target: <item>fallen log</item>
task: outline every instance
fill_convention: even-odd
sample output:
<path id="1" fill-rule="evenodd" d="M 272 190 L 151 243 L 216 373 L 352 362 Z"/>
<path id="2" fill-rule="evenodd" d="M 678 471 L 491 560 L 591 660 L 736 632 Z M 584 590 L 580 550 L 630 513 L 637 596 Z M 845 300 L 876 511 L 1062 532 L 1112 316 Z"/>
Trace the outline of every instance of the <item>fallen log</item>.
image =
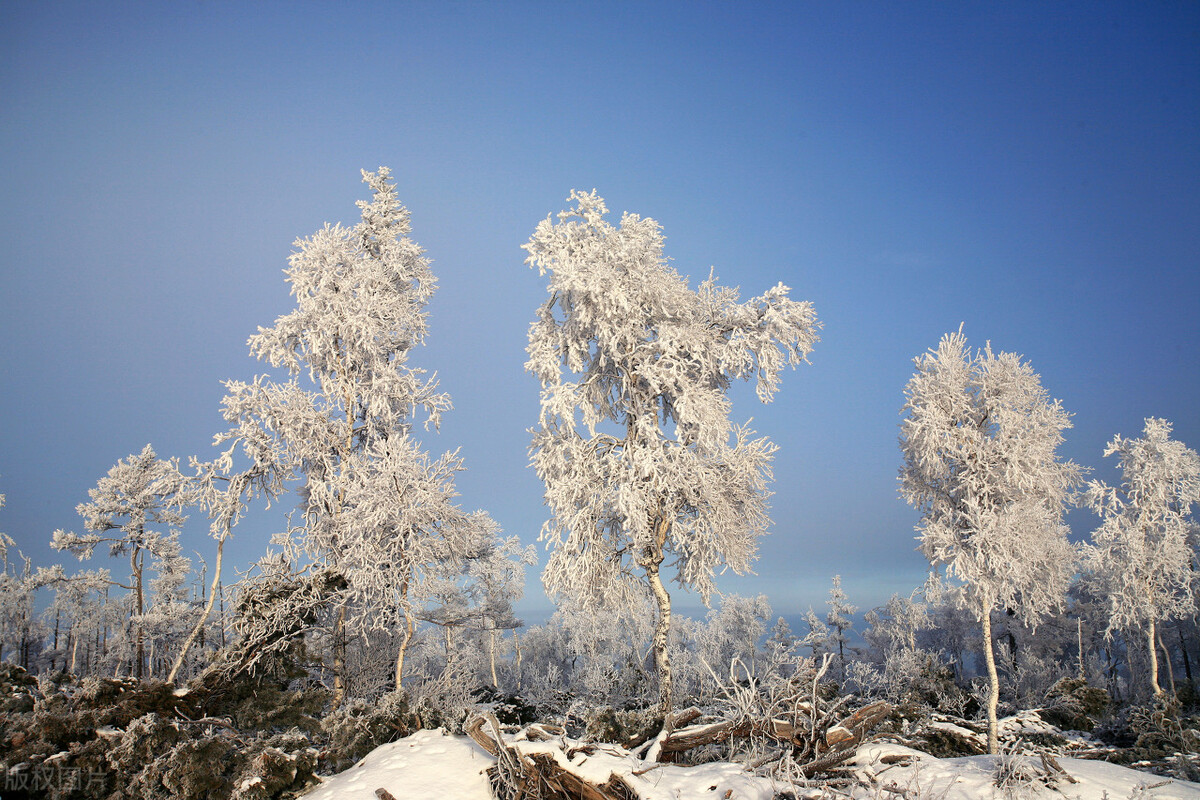
<path id="1" fill-rule="evenodd" d="M 808 775 L 824 771 L 851 758 L 868 733 L 891 711 L 888 703 L 880 701 L 862 707 L 843 719 L 807 720 L 807 725 L 781 719 L 757 720 L 744 718 L 682 728 L 667 734 L 660 743 L 658 755 L 659 760 L 705 745 L 723 743 L 732 738 L 760 735 L 792 748 L 793 756 Z"/>
<path id="2" fill-rule="evenodd" d="M 488 753 L 497 758 L 497 765 L 487 770 L 496 798 L 517 798 L 534 797 L 544 800 L 638 800 L 639 794 L 619 775 L 611 773 L 606 783 L 598 785 L 590 782 L 560 765 L 552 754 L 539 752 L 522 754 L 504 743 L 498 723 L 491 715 L 473 718 L 465 727 L 466 734 Z M 535 731 L 529 741 L 545 741 L 550 738 L 544 726 L 529 727 L 526 732 Z M 484 728 L 491 727 L 491 734 Z"/>

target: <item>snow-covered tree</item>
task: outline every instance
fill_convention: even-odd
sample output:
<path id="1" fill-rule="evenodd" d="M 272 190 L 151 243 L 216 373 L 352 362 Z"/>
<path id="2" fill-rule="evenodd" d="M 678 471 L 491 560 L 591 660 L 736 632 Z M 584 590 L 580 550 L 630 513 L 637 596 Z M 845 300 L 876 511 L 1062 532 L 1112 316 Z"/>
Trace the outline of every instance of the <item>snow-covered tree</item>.
<path id="1" fill-rule="evenodd" d="M 825 620 L 830 630 L 831 649 L 836 647 L 838 664 L 837 674 L 839 683 L 844 682 L 846 675 L 846 662 L 845 651 L 848 638 L 846 634 L 853 626 L 853 616 L 859 608 L 849 603 L 849 599 L 842 587 L 840 575 L 834 575 L 827 603 L 829 609 Z"/>
<path id="2" fill-rule="evenodd" d="M 761 661 L 767 661 L 772 653 L 760 651 L 758 644 L 766 636 L 771 615 L 771 608 L 766 596 L 746 597 L 734 594 L 722 594 L 718 608 L 711 609 L 703 622 L 694 622 L 685 617 L 675 627 L 672 638 L 672 665 L 675 672 L 676 692 L 690 703 L 702 702 L 711 699 L 720 686 L 714 677 L 723 678 L 736 666 L 738 671 L 761 672 Z"/>
<path id="3" fill-rule="evenodd" d="M 37 586 L 30 560 L 18 551 L 10 556 L 10 548 L 15 547 L 15 542 L 5 534 L 0 533 L 0 661 L 8 647 L 15 647 L 16 663 L 26 667 L 29 663 L 30 641 L 34 626 L 33 599 Z M 0 494 L 0 509 L 4 504 L 5 496 Z"/>
<path id="4" fill-rule="evenodd" d="M 881 660 L 891 653 L 903 649 L 913 650 L 917 648 L 917 634 L 930 624 L 927 605 L 916 598 L 916 592 L 907 597 L 894 593 L 884 606 L 873 609 L 863 616 L 867 626 L 863 636 L 876 655 Z"/>
<path id="5" fill-rule="evenodd" d="M 264 427 L 260 407 L 253 402 L 261 396 L 243 391 L 245 384 L 231 382 L 226 385 L 231 391 L 223 400 L 222 415 L 231 427 L 214 437 L 214 446 L 224 447 L 216 459 L 204 462 L 194 457 L 190 463 L 196 474 L 189 480 L 194 502 L 208 513 L 210 520 L 210 533 L 217 543 L 213 575 L 206 602 L 191 632 L 182 644 L 167 678 L 168 682 L 175 682 L 193 644 L 198 640 L 206 626 L 221 592 L 224 546 L 248 509 L 248 501 L 256 497 L 264 497 L 268 505 L 283 492 L 287 481 L 294 476 L 296 465 L 288 460 L 280 445 L 279 433 Z M 235 456 L 239 450 L 247 463 L 243 469 L 235 469 Z"/>
<path id="6" fill-rule="evenodd" d="M 948 577 L 962 582 L 964 599 L 983 629 L 984 654 L 990 685 L 987 706 L 990 752 L 997 752 L 996 712 L 999 695 L 991 622 L 994 609 L 1011 610 L 1022 620 L 1034 625 L 1041 616 L 1062 606 L 1075 560 L 1062 517 L 1072 490 L 1081 480 L 1081 468 L 1055 453 L 1070 422 L 1068 413 L 1048 396 L 1030 365 L 1011 353 L 994 354 L 989 345 L 972 354 L 961 331 L 944 336 L 937 349 L 915 359 L 916 372 L 907 384 L 900 443 L 905 462 L 900 474 L 900 494 L 922 514 L 919 526 L 921 549 L 936 570 L 944 569 Z"/>
<path id="7" fill-rule="evenodd" d="M 409 238 L 409 213 L 399 202 L 387 168 L 362 174 L 373 193 L 372 201 L 358 201 L 363 219 L 351 228 L 329 224 L 308 239 L 298 240 L 285 273 L 298 307 L 249 339 L 252 354 L 289 372 L 290 379 L 279 384 L 261 376 L 249 384 L 230 382 L 227 419 L 255 418 L 257 429 L 269 433 L 276 451 L 274 461 L 301 475 L 304 517 L 296 546 L 319 566 L 337 571 L 345 581 L 333 629 L 334 704 L 344 699 L 345 641 L 350 632 L 365 633 L 381 624 L 404 627 L 394 669 L 399 681 L 416 611 L 429 599 L 423 569 L 435 563 L 438 570 L 461 558 L 482 517 L 463 514 L 453 506 L 453 473 L 462 468 L 455 454 L 431 460 L 410 436 L 418 414 L 433 428 L 451 404 L 434 379 L 408 363 L 412 349 L 424 342 L 427 330 L 426 306 L 435 288 L 434 277 L 420 247 Z M 305 376 L 313 390 L 300 384 Z"/>
<path id="8" fill-rule="evenodd" d="M 1155 695 L 1163 693 L 1158 680 L 1157 624 L 1174 616 L 1190 616 L 1196 609 L 1194 597 L 1196 553 L 1191 541 L 1197 526 L 1191 516 L 1193 506 L 1200 501 L 1200 456 L 1181 442 L 1170 440 L 1171 423 L 1163 419 L 1146 418 L 1142 439 L 1115 436 L 1105 449 L 1105 457 L 1116 455 L 1123 478 L 1119 487 L 1111 487 L 1098 480 L 1091 481 L 1083 495 L 1086 504 L 1098 513 L 1102 522 L 1092 535 L 1092 545 L 1086 549 L 1086 565 L 1108 605 L 1108 635 L 1116 630 L 1144 632 L 1149 655 L 1149 680 Z"/>
<path id="9" fill-rule="evenodd" d="M 9 548 L 15 546 L 15 541 L 5 533 L 0 532 L 0 560 L 7 564 L 8 552 Z M 6 502 L 6 496 L 0 493 L 0 508 L 3 508 Z"/>
<path id="10" fill-rule="evenodd" d="M 130 619 L 134 646 L 132 674 L 139 679 L 145 674 L 145 615 L 147 611 L 147 556 L 151 558 L 150 570 L 162 573 L 179 566 L 178 528 L 187 519 L 182 510 L 191 499 L 177 459 L 160 460 L 148 443 L 140 453 L 118 461 L 89 493 L 92 501 L 78 505 L 77 511 L 84 519 L 85 534 L 55 530 L 51 544 L 56 549 L 70 551 L 82 560 L 91 558 L 97 545 L 106 544 L 111 557 L 128 556 L 130 564 L 130 584 L 113 583 L 131 592 Z"/>
<path id="11" fill-rule="evenodd" d="M 47 610 L 47 616 L 52 614 L 61 627 L 64 667 L 73 674 L 80 675 L 93 672 L 93 656 L 100 657 L 91 646 L 93 640 L 100 640 L 106 621 L 104 602 L 106 589 L 113 584 L 108 569 L 82 571 L 73 575 L 67 575 L 60 564 L 47 568 L 40 568 L 35 574 L 36 586 L 52 588 L 55 596 Z"/>
<path id="12" fill-rule="evenodd" d="M 800 643 L 802 647 L 808 648 L 813 659 L 819 661 L 823 655 L 828 653 L 832 641 L 830 631 L 827 625 L 810 606 L 805 615 L 805 623 L 808 628 L 808 632 L 802 639 Z"/>
<path id="13" fill-rule="evenodd" d="M 573 208 L 540 222 L 527 245 L 527 263 L 549 277 L 548 298 L 530 329 L 527 369 L 541 381 L 541 413 L 530 449 L 552 516 L 541 533 L 552 552 L 542 579 L 551 595 L 604 596 L 632 606 L 648 586 L 657 604 L 657 621 L 653 644 L 663 713 L 671 709 L 671 672 L 667 645 L 671 619 L 670 598 L 660 573 L 665 560 L 673 556 L 677 582 L 709 598 L 717 568 L 747 572 L 767 525 L 766 488 L 774 445 L 744 427 L 730 424 L 727 391 L 734 380 L 756 377 L 759 400 L 771 401 L 783 366 L 803 363 L 817 340 L 818 321 L 810 303 L 792 301 L 782 283 L 746 303 L 739 303 L 736 290 L 719 286 L 711 276 L 695 290 L 666 263 L 660 226 L 653 220 L 626 213 L 617 228 L 604 219 L 608 209 L 595 193 L 572 192 Z"/>

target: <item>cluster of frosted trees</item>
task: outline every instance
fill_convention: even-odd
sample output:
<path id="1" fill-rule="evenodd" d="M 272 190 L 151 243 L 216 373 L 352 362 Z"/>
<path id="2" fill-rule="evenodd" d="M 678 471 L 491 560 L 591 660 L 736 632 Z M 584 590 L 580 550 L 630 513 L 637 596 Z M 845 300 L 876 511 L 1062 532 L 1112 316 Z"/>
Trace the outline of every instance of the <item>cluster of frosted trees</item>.
<path id="1" fill-rule="evenodd" d="M 78 508 L 85 533 L 55 531 L 53 546 L 90 561 L 99 547 L 123 566 L 68 573 L 60 567 L 35 570 L 1 537 L 0 657 L 53 669 L 182 680 L 208 668 L 252 672 L 297 663 L 332 691 L 334 704 L 396 688 L 449 692 L 484 684 L 553 701 L 555 694 L 619 704 L 652 691 L 660 713 L 713 690 L 731 667 L 781 670 L 797 650 L 823 656 L 829 680 L 867 692 L 896 692 L 947 666 L 962 683 L 966 664 L 978 655 L 993 743 L 1001 688 L 1016 697 L 1074 641 L 1079 671 L 1112 682 L 1121 652 L 1159 694 L 1164 624 L 1174 624 L 1190 681 L 1184 627 L 1196 612 L 1197 529 L 1190 515 L 1200 496 L 1200 459 L 1170 436 L 1170 423 L 1150 418 L 1140 439 L 1114 438 L 1105 454 L 1116 456 L 1122 484 L 1084 483 L 1084 469 L 1056 455 L 1070 418 L 1018 355 L 970 349 L 960 329 L 920 358 L 905 392 L 900 493 L 921 513 L 921 544 L 936 577 L 923 597 L 897 598 L 866 615 L 865 649 L 853 645 L 854 608 L 836 578 L 824 620 L 810 611 L 807 636 L 798 640 L 781 620 L 771 628 L 766 600 L 726 597 L 705 621 L 673 619 L 669 582 L 710 601 L 718 570 L 748 571 L 769 523 L 766 504 L 774 443 L 731 421 L 728 389 L 736 380 L 753 380 L 762 403 L 773 399 L 784 368 L 806 362 L 821 329 L 813 308 L 781 284 L 746 302 L 710 277 L 694 289 L 666 263 L 659 224 L 628 213 L 614 226 L 596 193 L 573 193 L 574 207 L 540 223 L 526 246 L 528 263 L 548 279 L 548 298 L 530 327 L 527 368 L 541 383 L 541 411 L 529 450 L 551 515 L 541 534 L 550 554 L 542 581 L 561 608 L 549 624 L 519 633 L 512 607 L 534 555 L 481 511 L 465 511 L 455 501 L 454 477 L 464 466 L 456 451 L 432 456 L 415 435 L 435 428 L 451 403 L 434 378 L 409 365 L 410 353 L 423 342 L 435 280 L 385 168 L 363 175 L 372 192 L 355 226 L 330 225 L 297 243 L 286 273 L 297 307 L 249 338 L 250 352 L 274 371 L 227 384 L 214 459 L 160 459 L 150 446 L 115 465 Z M 247 512 L 283 503 L 290 507 L 268 553 L 230 589 L 223 579 L 224 545 Z M 208 517 L 215 553 L 198 574 L 181 552 L 178 533 L 188 514 Z M 1062 514 L 1071 503 L 1090 507 L 1102 520 L 1089 545 L 1071 545 Z M 34 614 L 33 593 L 43 587 L 54 593 L 48 610 Z M 1075 631 L 1062 625 L 1069 604 Z"/>

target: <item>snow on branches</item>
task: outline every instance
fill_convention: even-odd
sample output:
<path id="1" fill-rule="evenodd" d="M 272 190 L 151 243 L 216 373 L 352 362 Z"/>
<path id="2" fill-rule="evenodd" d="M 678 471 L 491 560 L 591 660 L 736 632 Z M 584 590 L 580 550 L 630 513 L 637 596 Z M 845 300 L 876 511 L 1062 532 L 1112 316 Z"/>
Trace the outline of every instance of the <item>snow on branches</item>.
<path id="1" fill-rule="evenodd" d="M 288 369 L 289 379 L 280 383 L 261 376 L 248 383 L 230 382 L 224 417 L 235 426 L 224 439 L 239 440 L 255 464 L 273 462 L 280 473 L 302 475 L 303 519 L 296 547 L 323 569 L 332 569 L 344 579 L 333 635 L 335 703 L 343 697 L 346 635 L 399 626 L 404 630 L 395 660 L 395 683 L 399 686 L 406 652 L 424 605 L 434 599 L 431 575 L 462 574 L 483 548 L 502 549 L 495 524 L 484 513 L 467 514 L 455 507 L 453 475 L 463 468 L 456 452 L 432 460 L 410 436 L 415 418 L 423 413 L 426 427 L 436 427 L 442 413 L 451 407 L 448 395 L 438 391 L 436 379 L 407 364 L 412 349 L 424 341 L 427 330 L 426 307 L 436 283 L 422 249 L 409 238 L 409 213 L 399 202 L 387 168 L 362 174 L 373 193 L 373 200 L 357 202 L 363 219 L 351 228 L 329 224 L 309 238 L 298 240 L 285 273 L 298 307 L 249 339 L 250 351 L 265 362 Z M 301 384 L 306 376 L 313 389 Z"/>
<path id="2" fill-rule="evenodd" d="M 1082 500 L 1102 518 L 1084 554 L 1089 576 L 1107 599 L 1109 618 L 1108 632 L 1142 628 L 1146 633 L 1151 664 L 1150 678 L 1154 694 L 1162 693 L 1157 678 L 1156 624 L 1171 617 L 1192 615 L 1196 608 L 1193 594 L 1195 549 L 1192 540 L 1198 529 L 1191 516 L 1192 507 L 1200 501 L 1200 456 L 1180 442 L 1170 440 L 1171 422 L 1147 417 L 1142 438 L 1131 439 L 1116 435 L 1104 451 L 1105 458 L 1116 454 L 1123 478 L 1119 487 L 1111 487 L 1098 480 L 1090 481 Z"/>
<path id="3" fill-rule="evenodd" d="M 1041 616 L 1062 606 L 1076 557 L 1068 539 L 1062 511 L 1081 479 L 1081 469 L 1071 461 L 1061 461 L 1056 452 L 1070 421 L 1068 413 L 1048 396 L 1029 364 L 1013 353 L 994 354 L 989 345 L 972 354 L 961 331 L 944 336 L 937 348 L 915 359 L 916 371 L 906 387 L 900 443 L 905 462 L 899 477 L 901 495 L 922 514 L 919 526 L 921 549 L 934 567 L 963 582 L 970 609 L 983 624 L 985 652 L 991 682 L 989 743 L 995 753 L 995 705 L 999 692 L 991 646 L 990 615 L 995 608 L 1008 610 L 1033 625 Z"/>
<path id="4" fill-rule="evenodd" d="M 668 552 L 674 556 L 678 582 L 709 598 L 716 570 L 726 565 L 740 574 L 748 571 L 767 525 L 766 487 L 774 444 L 729 421 L 728 389 L 734 380 L 756 378 L 759 398 L 771 401 L 783 366 L 803 363 L 818 339 L 819 322 L 810 303 L 791 300 L 782 284 L 743 304 L 734 289 L 718 286 L 712 276 L 695 290 L 665 262 L 661 229 L 655 220 L 626 213 L 617 228 L 606 222 L 604 201 L 595 194 L 575 191 L 570 199 L 576 207 L 540 222 L 527 245 L 527 263 L 549 277 L 549 295 L 530 328 L 527 369 L 542 382 L 540 420 L 534 429 L 530 453 L 552 514 L 542 533 L 552 551 L 543 579 L 550 593 L 633 605 L 649 586 L 660 608 L 655 648 L 664 706 L 669 707 L 669 666 L 665 661 L 670 602 L 658 572 Z"/>

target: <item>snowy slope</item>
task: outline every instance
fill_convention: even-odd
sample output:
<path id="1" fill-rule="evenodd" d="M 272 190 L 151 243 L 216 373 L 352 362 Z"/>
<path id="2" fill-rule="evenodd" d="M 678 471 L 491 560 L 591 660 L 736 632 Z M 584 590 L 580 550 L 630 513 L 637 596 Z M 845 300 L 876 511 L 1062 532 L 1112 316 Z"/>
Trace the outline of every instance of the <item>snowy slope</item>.
<path id="1" fill-rule="evenodd" d="M 1098 761 L 1059 758 L 1059 764 L 1077 783 L 1060 780 L 1053 787 L 1034 782 L 1007 793 L 993 784 L 997 760 L 992 756 L 941 759 L 894 744 L 868 744 L 860 748 L 855 762 L 864 784 L 847 795 L 862 800 L 881 798 L 913 800 L 977 800 L 981 798 L 1053 798 L 1069 800 L 1200 800 L 1200 785 L 1153 775 Z M 376 789 L 384 788 L 399 800 L 492 800 L 484 771 L 494 760 L 468 738 L 439 731 L 423 731 L 377 749 L 352 768 L 328 779 L 305 795 L 303 800 L 377 800 Z M 645 764 L 619 748 L 607 746 L 586 756 L 577 755 L 572 761 L 579 773 L 600 784 L 613 772 L 626 776 L 646 800 L 726 798 L 730 800 L 770 800 L 775 795 L 769 779 L 748 775 L 732 764 L 716 763 L 690 767 Z M 549 744 L 509 741 L 509 745 L 528 752 L 550 752 Z M 887 764 L 883 757 L 909 756 L 908 763 Z M 565 763 L 567 757 L 559 751 L 557 758 Z M 653 767 L 639 777 L 633 773 Z"/>
<path id="2" fill-rule="evenodd" d="M 422 731 L 374 750 L 353 767 L 328 779 L 304 796 L 304 800 L 378 800 L 375 790 L 383 787 L 399 800 L 447 799 L 462 800 L 492 800 L 485 771 L 495 760 L 467 737 L 449 735 L 440 730 Z"/>
<path id="3" fill-rule="evenodd" d="M 892 744 L 866 744 L 859 749 L 856 759 L 859 773 L 870 788 L 855 792 L 856 797 L 933 798 L 937 800 L 976 800 L 980 798 L 1058 798 L 1062 800 L 1150 800 L 1200 800 L 1200 784 L 1174 780 L 1100 761 L 1060 757 L 1057 764 L 1078 783 L 1060 779 L 1048 786 L 1036 781 L 1006 792 L 994 784 L 998 756 L 978 756 L 940 759 L 910 748 Z M 883 757 L 908 755 L 913 763 L 890 765 L 883 762 Z M 1036 759 L 1027 759 L 1026 763 L 1033 767 L 1038 765 Z"/>

